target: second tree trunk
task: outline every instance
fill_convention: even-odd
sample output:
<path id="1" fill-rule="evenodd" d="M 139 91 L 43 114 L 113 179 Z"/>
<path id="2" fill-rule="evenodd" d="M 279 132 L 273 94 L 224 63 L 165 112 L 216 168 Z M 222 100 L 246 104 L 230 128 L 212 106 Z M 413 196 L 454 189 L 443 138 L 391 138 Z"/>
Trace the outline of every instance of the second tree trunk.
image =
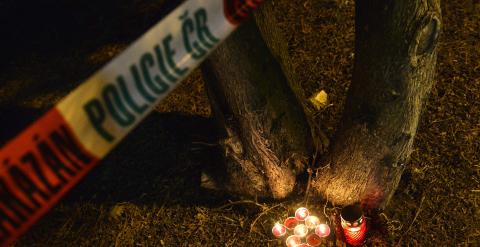
<path id="1" fill-rule="evenodd" d="M 355 59 L 353 81 L 350 87 L 344 113 L 330 152 L 322 168 L 319 168 L 313 186 L 316 192 L 335 204 L 346 204 L 361 202 L 367 208 L 381 208 L 386 205 L 396 189 L 402 173 L 412 151 L 413 142 L 423 105 L 433 84 L 436 60 L 436 46 L 441 24 L 439 0 L 406 0 L 402 1 L 386 0 L 356 0 L 356 28 Z"/>

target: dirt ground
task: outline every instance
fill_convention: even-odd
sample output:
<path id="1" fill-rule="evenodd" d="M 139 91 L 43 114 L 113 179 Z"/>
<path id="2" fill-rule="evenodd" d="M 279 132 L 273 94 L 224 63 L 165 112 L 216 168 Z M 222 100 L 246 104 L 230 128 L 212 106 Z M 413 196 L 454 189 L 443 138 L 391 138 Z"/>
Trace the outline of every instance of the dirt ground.
<path id="1" fill-rule="evenodd" d="M 219 154 L 215 150 L 216 135 L 200 72 L 196 71 L 172 94 L 89 175 L 23 237 L 14 246 L 282 246 L 282 242 L 270 235 L 273 223 L 291 214 L 298 205 L 305 205 L 304 184 L 299 184 L 298 192 L 285 201 L 259 201 L 239 198 L 201 189 L 199 185 L 202 166 L 215 163 Z M 444 0 L 442 4 L 444 26 L 439 51 L 437 80 L 422 117 L 412 156 L 395 196 L 385 211 L 380 214 L 376 228 L 367 245 L 391 246 L 480 246 L 480 2 L 476 0 Z M 177 5 L 179 1 L 130 0 L 126 1 L 45 1 L 0 1 L 0 24 L 2 28 L 0 72 L 0 139 L 2 144 L 43 113 L 87 77 L 121 51 L 131 42 Z M 332 137 L 340 117 L 353 66 L 354 14 L 353 1 L 343 0 L 275 0 L 276 15 L 285 33 L 295 70 L 308 92 L 327 91 L 331 105 L 318 114 L 318 120 L 328 137 Z M 337 209 L 309 197 L 308 207 L 318 215 L 329 214 Z M 335 243 L 330 239 L 324 246 L 331 246 Z"/>

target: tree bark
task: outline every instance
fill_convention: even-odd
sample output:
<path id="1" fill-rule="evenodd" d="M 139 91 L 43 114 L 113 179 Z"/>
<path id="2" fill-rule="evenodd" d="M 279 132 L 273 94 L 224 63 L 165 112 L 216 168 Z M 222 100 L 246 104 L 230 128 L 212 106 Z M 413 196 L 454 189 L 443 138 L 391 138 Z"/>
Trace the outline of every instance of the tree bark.
<path id="1" fill-rule="evenodd" d="M 315 116 L 318 112 L 308 100 L 312 93 L 313 92 L 306 92 L 304 87 L 300 82 L 294 68 L 291 57 L 288 50 L 288 41 L 284 36 L 281 29 L 278 25 L 278 21 L 274 13 L 275 10 L 274 1 L 266 1 L 255 13 L 255 20 L 259 29 L 263 39 L 272 54 L 281 66 L 290 87 L 303 109 L 309 126 L 312 139 L 315 149 L 323 153 L 329 145 L 329 141 L 325 133 L 320 128 Z"/>
<path id="2" fill-rule="evenodd" d="M 287 81 L 279 65 L 266 46 L 253 20 L 249 20 L 240 27 L 234 34 L 218 47 L 204 64 L 202 68 L 209 98 L 212 104 L 214 115 L 223 131 L 223 137 L 220 143 L 221 150 L 224 154 L 223 166 L 216 166 L 206 170 L 207 176 L 203 177 L 204 184 L 208 184 L 225 189 L 232 193 L 251 196 L 282 198 L 286 197 L 293 189 L 296 181 L 296 175 L 304 171 L 304 167 L 311 150 L 311 141 L 308 125 L 300 105 L 288 86 Z"/>
<path id="3" fill-rule="evenodd" d="M 336 204 L 348 204 L 360 201 L 367 209 L 384 207 L 394 193 L 406 164 L 409 159 L 421 111 L 433 83 L 436 61 L 436 45 L 441 25 L 439 0 L 358 0 L 356 4 L 356 29 L 355 58 L 353 80 L 350 86 L 344 113 L 329 154 L 322 167 L 318 169 L 312 185 L 316 193 Z"/>

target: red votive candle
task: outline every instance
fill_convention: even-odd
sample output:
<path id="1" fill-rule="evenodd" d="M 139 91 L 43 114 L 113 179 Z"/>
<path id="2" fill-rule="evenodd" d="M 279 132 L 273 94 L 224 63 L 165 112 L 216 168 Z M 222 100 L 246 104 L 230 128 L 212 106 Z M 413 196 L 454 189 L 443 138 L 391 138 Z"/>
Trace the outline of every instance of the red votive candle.
<path id="1" fill-rule="evenodd" d="M 285 235 L 286 233 L 286 227 L 283 225 L 279 223 L 276 223 L 272 229 L 272 233 L 275 237 L 279 238 Z"/>
<path id="2" fill-rule="evenodd" d="M 289 217 L 285 219 L 284 224 L 285 227 L 290 230 L 294 229 L 298 224 L 298 220 L 294 217 Z"/>
<path id="3" fill-rule="evenodd" d="M 315 247 L 320 245 L 322 241 L 321 240 L 321 239 L 317 234 L 313 233 L 311 234 L 306 237 L 306 241 L 309 246 Z"/>
<path id="4" fill-rule="evenodd" d="M 341 212 L 341 225 L 343 229 L 344 236 L 347 243 L 353 246 L 360 246 L 364 244 L 366 239 L 366 235 L 367 227 L 366 220 L 363 214 L 363 212 L 359 204 L 355 204 L 344 207 Z"/>
<path id="5" fill-rule="evenodd" d="M 295 212 L 295 218 L 300 221 L 306 220 L 305 219 L 308 215 L 309 217 L 309 212 L 307 208 L 302 207 L 298 208 Z"/>

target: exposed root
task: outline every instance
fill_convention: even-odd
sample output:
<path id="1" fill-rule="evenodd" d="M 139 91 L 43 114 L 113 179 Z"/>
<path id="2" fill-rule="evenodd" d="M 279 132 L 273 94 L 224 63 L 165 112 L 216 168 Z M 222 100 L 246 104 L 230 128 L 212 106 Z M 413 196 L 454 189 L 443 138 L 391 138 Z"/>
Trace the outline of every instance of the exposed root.
<path id="1" fill-rule="evenodd" d="M 250 233 L 252 232 L 254 227 L 256 223 L 259 219 L 270 211 L 276 208 L 282 206 L 283 208 L 283 204 L 278 204 L 276 205 L 275 205 L 260 213 L 253 221 L 250 226 Z"/>
<path id="2" fill-rule="evenodd" d="M 249 204 L 254 205 L 259 207 L 263 210 L 269 209 L 268 208 L 268 207 L 262 204 L 260 204 L 257 202 L 250 200 L 239 200 L 241 201 L 236 201 L 230 202 L 217 208 L 218 209 L 224 209 L 228 207 L 235 206 L 233 205 L 238 205 Z"/>

